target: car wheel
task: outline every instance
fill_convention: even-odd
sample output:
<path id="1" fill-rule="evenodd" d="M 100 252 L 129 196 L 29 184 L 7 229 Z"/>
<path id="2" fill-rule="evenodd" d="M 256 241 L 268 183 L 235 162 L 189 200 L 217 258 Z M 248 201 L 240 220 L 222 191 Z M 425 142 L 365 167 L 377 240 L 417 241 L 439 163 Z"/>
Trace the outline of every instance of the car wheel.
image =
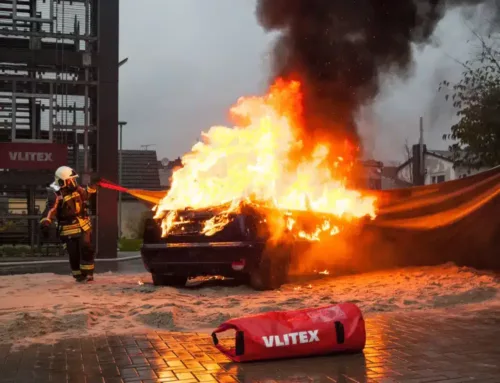
<path id="1" fill-rule="evenodd" d="M 187 284 L 188 277 L 180 276 L 175 276 L 160 274 L 152 274 L 152 278 L 154 286 L 168 286 L 183 287 Z"/>
<path id="2" fill-rule="evenodd" d="M 290 262 L 290 258 L 291 250 L 289 246 L 282 244 L 275 247 L 264 252 L 260 262 L 255 268 L 250 271 L 249 276 L 249 283 L 252 288 L 261 291 L 278 289 L 287 282 Z"/>

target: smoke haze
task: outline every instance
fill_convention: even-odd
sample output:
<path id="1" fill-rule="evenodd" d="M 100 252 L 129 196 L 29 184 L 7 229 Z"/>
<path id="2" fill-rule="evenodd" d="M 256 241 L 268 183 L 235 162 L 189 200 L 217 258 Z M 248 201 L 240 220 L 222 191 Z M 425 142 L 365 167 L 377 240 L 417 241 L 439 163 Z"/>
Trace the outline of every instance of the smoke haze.
<path id="1" fill-rule="evenodd" d="M 304 129 L 302 133 L 306 143 L 326 138 L 332 142 L 341 142 L 347 138 L 361 147 L 358 116 L 362 108 L 373 103 L 380 92 L 383 76 L 389 74 L 404 78 L 411 74 L 415 44 L 428 44 L 437 24 L 451 8 L 459 6 L 474 7 L 485 3 L 492 7 L 492 14 L 496 14 L 497 1 L 463 0 L 447 1 L 439 0 L 258 0 L 256 11 L 258 21 L 265 30 L 279 32 L 273 51 L 271 81 L 278 77 L 297 78 L 304 84 Z M 437 119 L 435 110 L 431 119 Z"/>

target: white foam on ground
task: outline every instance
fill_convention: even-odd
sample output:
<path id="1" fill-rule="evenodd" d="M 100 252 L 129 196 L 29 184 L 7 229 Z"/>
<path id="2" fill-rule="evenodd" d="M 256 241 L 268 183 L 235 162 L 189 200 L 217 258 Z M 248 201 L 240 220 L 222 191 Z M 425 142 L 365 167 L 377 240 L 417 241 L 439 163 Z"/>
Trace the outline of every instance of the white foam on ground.
<path id="1" fill-rule="evenodd" d="M 339 277 L 326 277 L 312 281 L 288 284 L 275 291 L 257 292 L 248 287 L 211 284 L 188 288 L 154 287 L 148 273 L 122 275 L 109 273 L 97 274 L 95 283 L 83 285 L 75 283 L 71 277 L 52 274 L 38 274 L 7 276 L 0 276 L 0 343 L 13 343 L 15 347 L 35 343 L 50 343 L 64 338 L 101 335 L 107 333 L 123 334 L 143 331 L 151 328 L 164 330 L 187 331 L 207 331 L 230 318 L 269 311 L 297 309 L 349 301 L 358 304 L 367 316 L 374 313 L 440 309 L 467 306 L 470 310 L 500 304 L 500 279 L 493 274 L 447 264 L 442 266 L 400 269 Z"/>

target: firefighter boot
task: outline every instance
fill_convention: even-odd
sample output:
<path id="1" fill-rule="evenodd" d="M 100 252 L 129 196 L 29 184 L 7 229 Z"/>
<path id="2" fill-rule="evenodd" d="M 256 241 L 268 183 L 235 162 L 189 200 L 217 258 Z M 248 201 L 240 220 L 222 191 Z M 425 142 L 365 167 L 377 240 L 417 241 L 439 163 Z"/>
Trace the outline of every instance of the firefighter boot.
<path id="1" fill-rule="evenodd" d="M 81 273 L 85 276 L 86 282 L 90 282 L 94 280 L 95 256 L 91 241 L 91 230 L 84 233 L 81 239 L 80 247 L 81 251 L 80 267 Z"/>
<path id="2" fill-rule="evenodd" d="M 86 276 L 85 276 L 81 274 L 75 277 L 75 279 L 76 281 L 82 283 L 80 282 L 85 282 L 86 280 Z"/>

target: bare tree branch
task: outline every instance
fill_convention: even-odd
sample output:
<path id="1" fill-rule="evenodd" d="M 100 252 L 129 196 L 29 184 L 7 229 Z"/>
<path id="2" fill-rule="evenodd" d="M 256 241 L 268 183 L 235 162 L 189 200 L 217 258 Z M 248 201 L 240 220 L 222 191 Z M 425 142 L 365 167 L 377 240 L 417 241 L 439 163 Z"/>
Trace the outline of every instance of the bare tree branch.
<path id="1" fill-rule="evenodd" d="M 482 52 L 482 56 L 486 55 L 489 61 L 496 66 L 499 71 L 500 71 L 500 63 L 495 56 L 498 54 L 498 51 L 494 50 L 491 45 L 488 45 L 484 37 L 478 33 L 475 29 L 471 27 L 468 23 L 464 23 L 465 25 L 473 35 L 477 38 L 481 45 L 483 51 Z"/>
<path id="2" fill-rule="evenodd" d="M 472 72 L 474 70 L 470 66 L 463 62 L 452 56 L 446 52 L 443 51 L 444 54 L 452 60 L 459 64 L 460 65 L 465 69 L 468 71 Z"/>

